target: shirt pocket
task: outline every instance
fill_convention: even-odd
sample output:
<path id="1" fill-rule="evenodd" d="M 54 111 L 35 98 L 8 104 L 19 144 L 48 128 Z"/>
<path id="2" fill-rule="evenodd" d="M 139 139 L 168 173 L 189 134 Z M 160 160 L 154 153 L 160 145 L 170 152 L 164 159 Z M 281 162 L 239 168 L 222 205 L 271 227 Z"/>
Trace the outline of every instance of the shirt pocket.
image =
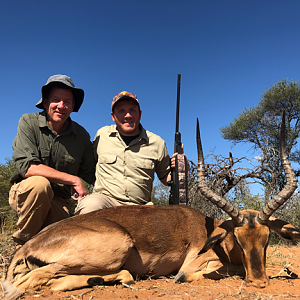
<path id="1" fill-rule="evenodd" d="M 149 190 L 151 189 L 151 185 L 154 178 L 154 173 L 155 165 L 153 161 L 153 160 L 142 158 L 138 158 L 134 159 L 134 168 L 135 168 L 134 172 L 136 175 L 135 181 L 145 186 Z"/>
<path id="2" fill-rule="evenodd" d="M 103 155 L 99 156 L 98 160 L 99 164 L 112 164 L 116 163 L 117 157 L 116 155 L 110 154 L 105 154 L 107 155 Z"/>
<path id="3" fill-rule="evenodd" d="M 69 154 L 63 154 L 61 158 L 58 162 L 59 168 L 59 170 L 67 173 L 72 174 L 77 176 L 78 171 L 80 166 L 80 163 L 81 159 L 77 159 L 72 156 Z"/>
<path id="4" fill-rule="evenodd" d="M 137 168 L 144 169 L 154 169 L 154 162 L 152 160 L 148 159 L 144 159 L 138 158 L 139 159 L 134 159 L 134 164 Z"/>
<path id="5" fill-rule="evenodd" d="M 117 167 L 117 156 L 112 154 L 102 154 L 102 155 L 98 157 L 98 166 L 97 168 L 98 176 L 103 179 L 103 180 L 108 182 L 113 179 L 113 180 L 117 178 L 117 174 L 118 175 L 123 172 L 122 171 L 118 165 Z"/>
<path id="6" fill-rule="evenodd" d="M 63 155 L 63 159 L 67 165 L 68 164 L 70 163 L 73 164 L 75 163 L 75 158 L 71 157 L 73 156 L 67 155 Z"/>

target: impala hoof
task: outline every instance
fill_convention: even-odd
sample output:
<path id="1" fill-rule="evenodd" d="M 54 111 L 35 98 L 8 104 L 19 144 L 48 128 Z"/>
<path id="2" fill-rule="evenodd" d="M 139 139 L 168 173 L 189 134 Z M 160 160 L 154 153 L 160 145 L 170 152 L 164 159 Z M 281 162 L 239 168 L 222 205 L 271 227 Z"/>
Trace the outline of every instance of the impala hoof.
<path id="1" fill-rule="evenodd" d="M 104 283 L 104 279 L 101 277 L 91 277 L 93 278 L 89 278 L 87 282 L 90 286 L 103 285 Z"/>
<path id="2" fill-rule="evenodd" d="M 183 271 L 181 271 L 175 276 L 174 280 L 174 284 L 175 283 L 185 282 L 187 278 L 187 273 Z"/>

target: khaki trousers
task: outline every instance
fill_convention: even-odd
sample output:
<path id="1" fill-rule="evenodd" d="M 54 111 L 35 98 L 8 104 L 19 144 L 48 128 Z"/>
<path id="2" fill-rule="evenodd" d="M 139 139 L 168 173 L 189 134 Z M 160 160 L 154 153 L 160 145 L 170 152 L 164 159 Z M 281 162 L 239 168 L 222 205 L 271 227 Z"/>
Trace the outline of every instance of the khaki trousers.
<path id="1" fill-rule="evenodd" d="M 17 225 L 18 229 L 13 235 L 13 239 L 20 244 L 24 243 L 40 231 L 40 230 L 48 225 L 69 217 L 69 208 L 70 200 L 54 196 L 54 194 L 49 181 L 45 177 L 39 176 L 32 176 L 12 186 L 9 195 L 9 203 L 12 209 L 17 213 L 18 217 Z"/>
<path id="2" fill-rule="evenodd" d="M 99 193 L 93 193 L 81 198 L 78 202 L 78 204 L 75 210 L 75 215 L 79 215 L 88 213 L 94 211 L 107 208 L 116 206 L 133 205 L 138 205 L 138 204 L 130 202 L 122 202 L 115 199 Z M 153 205 L 153 202 L 149 202 L 145 205 Z"/>

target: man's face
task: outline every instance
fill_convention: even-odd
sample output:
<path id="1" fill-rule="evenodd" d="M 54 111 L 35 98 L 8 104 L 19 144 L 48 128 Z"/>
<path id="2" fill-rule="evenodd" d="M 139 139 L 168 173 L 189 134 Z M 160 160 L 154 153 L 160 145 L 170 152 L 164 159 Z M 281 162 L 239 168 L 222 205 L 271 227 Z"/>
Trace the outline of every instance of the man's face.
<path id="1" fill-rule="evenodd" d="M 53 128 L 57 126 L 63 126 L 66 121 L 69 117 L 74 108 L 75 103 L 73 99 L 73 92 L 69 89 L 64 89 L 56 87 L 53 87 L 50 92 L 48 98 L 43 101 L 43 105 L 45 109 L 47 114 L 47 118 L 50 125 Z"/>
<path id="2" fill-rule="evenodd" d="M 121 135 L 128 136 L 134 136 L 139 134 L 139 127 L 141 116 L 141 111 L 139 107 L 135 101 L 133 100 L 128 99 L 124 99 L 117 102 L 114 107 L 114 110 L 115 111 L 111 112 L 112 119 L 116 124 L 117 128 Z"/>

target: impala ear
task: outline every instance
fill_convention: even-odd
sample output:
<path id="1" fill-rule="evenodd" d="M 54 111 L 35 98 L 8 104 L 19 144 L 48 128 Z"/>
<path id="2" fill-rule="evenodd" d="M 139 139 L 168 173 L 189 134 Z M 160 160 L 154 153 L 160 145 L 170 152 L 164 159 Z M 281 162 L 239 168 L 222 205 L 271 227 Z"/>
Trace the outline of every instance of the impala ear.
<path id="1" fill-rule="evenodd" d="M 286 239 L 293 240 L 299 240 L 300 238 L 300 230 L 289 223 L 285 221 L 278 219 L 274 218 L 270 218 L 268 221 L 268 225 L 270 229 L 271 229 L 281 236 Z"/>
<path id="2" fill-rule="evenodd" d="M 215 245 L 217 245 L 221 243 L 226 237 L 229 232 L 232 231 L 233 227 L 233 221 L 230 219 L 225 221 L 214 230 L 207 240 L 204 246 L 200 252 L 199 251 L 198 255 L 202 254 L 215 247 Z"/>

